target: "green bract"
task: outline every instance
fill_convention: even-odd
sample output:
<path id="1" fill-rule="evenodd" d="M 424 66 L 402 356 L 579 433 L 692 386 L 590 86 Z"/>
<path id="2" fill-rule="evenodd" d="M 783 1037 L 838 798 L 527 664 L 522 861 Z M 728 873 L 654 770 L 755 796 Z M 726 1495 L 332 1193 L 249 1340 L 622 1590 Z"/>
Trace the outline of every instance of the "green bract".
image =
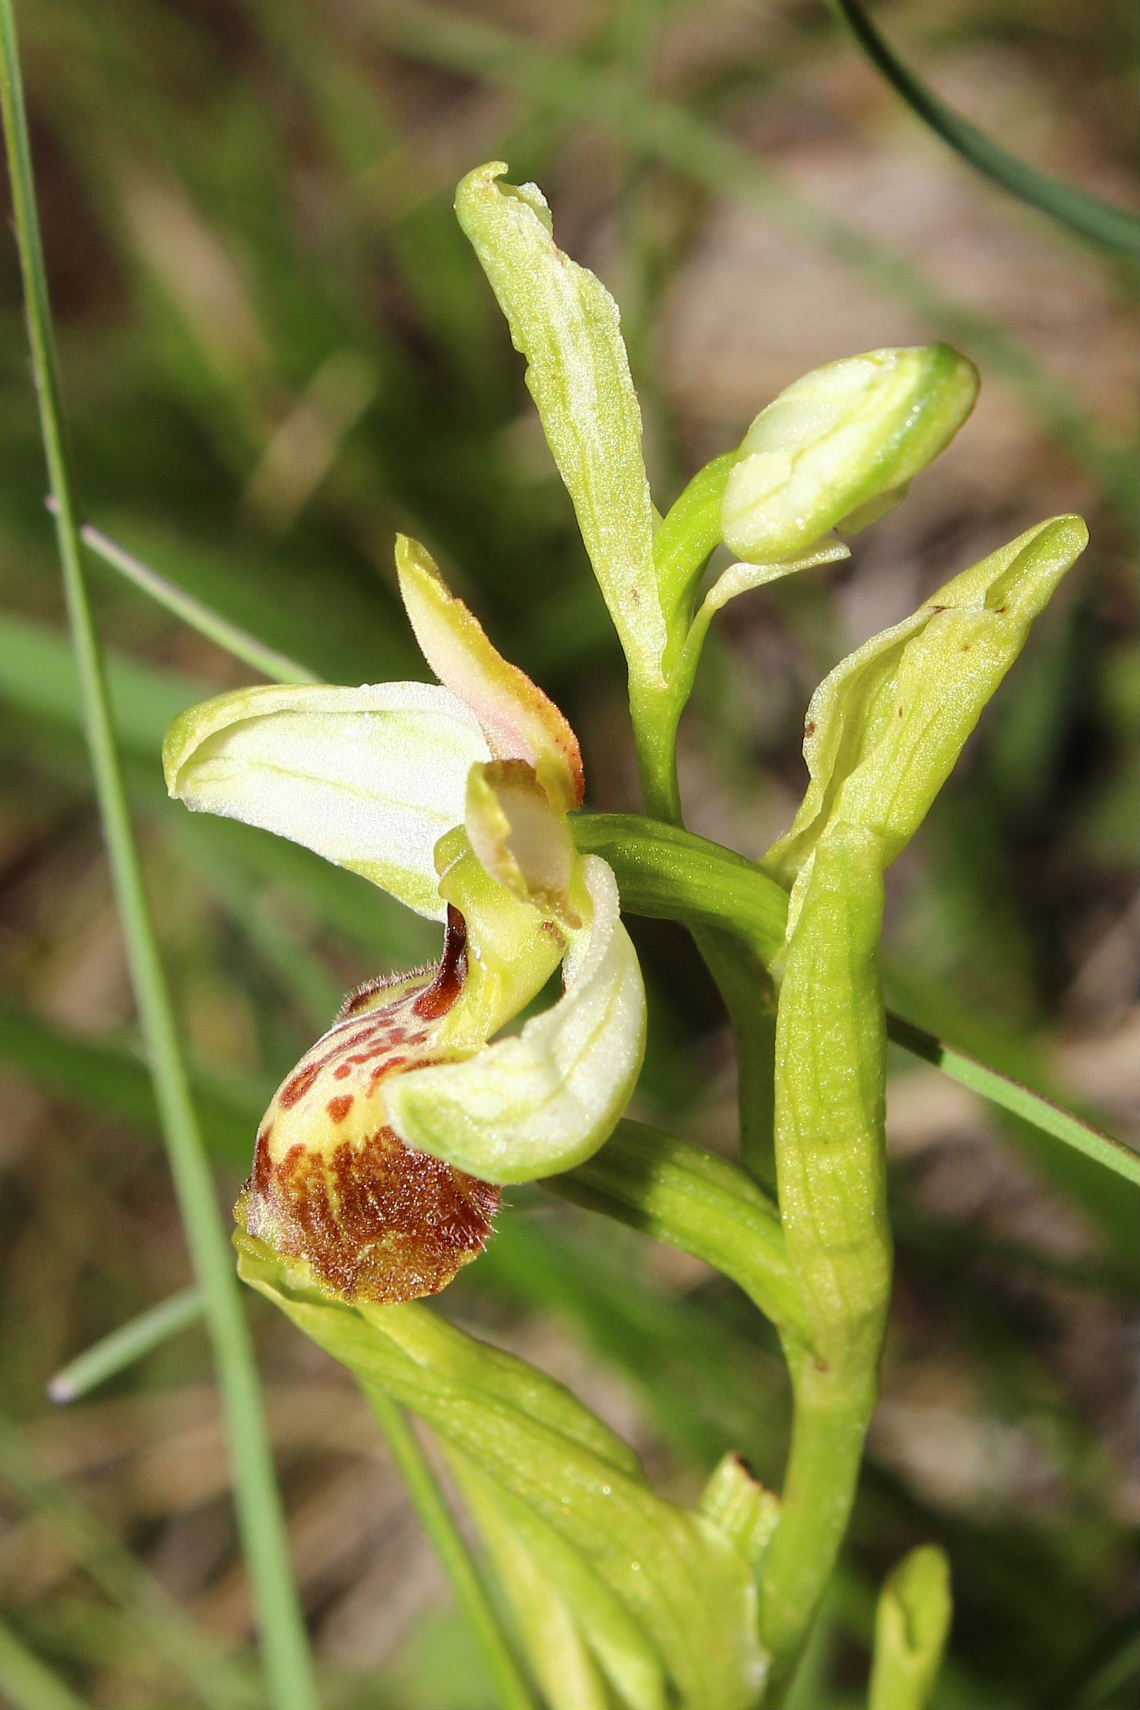
<path id="1" fill-rule="evenodd" d="M 1088 531 L 1081 518 L 1066 515 L 1035 526 L 938 590 L 917 612 L 850 655 L 828 676 L 812 698 L 806 721 L 804 753 L 812 779 L 790 832 L 769 850 L 764 865 L 785 883 L 792 882 L 826 826 L 839 819 L 873 830 L 882 840 L 884 865 L 893 860 L 920 825 L 992 694 L 1021 651 L 1032 623 L 1086 545 Z"/>
<path id="2" fill-rule="evenodd" d="M 856 533 L 901 500 L 910 481 L 943 450 L 973 408 L 978 384 L 974 366 L 946 345 L 881 350 L 831 363 L 794 382 L 755 419 L 740 447 L 740 454 L 727 479 L 721 513 L 723 539 L 729 549 L 750 562 L 764 563 L 804 555 L 832 528 Z"/>
<path id="3" fill-rule="evenodd" d="M 548 205 L 535 185 L 514 186 L 501 181 L 508 167 L 495 161 L 468 174 L 457 187 L 456 212 L 506 316 L 516 348 L 527 358 L 527 380 L 549 445 L 574 505 L 586 549 L 635 677 L 660 685 L 667 635 L 653 559 L 654 517 L 642 453 L 640 408 L 633 387 L 616 304 L 599 280 L 556 247 Z"/>
<path id="4" fill-rule="evenodd" d="M 780 1213 L 790 1269 L 800 1288 L 807 1321 L 806 1343 L 795 1330 L 784 1337 L 798 1410 L 783 1513 L 769 1552 L 761 1631 L 774 1656 L 794 1659 L 839 1544 L 876 1392 L 876 1369 L 889 1299 L 891 1248 L 885 1189 L 884 1100 L 886 1031 L 878 964 L 885 870 L 917 830 L 985 705 L 1020 652 L 1033 619 L 1085 545 L 1088 534 L 1079 518 L 1065 517 L 1040 525 L 947 584 L 920 610 L 843 661 L 820 686 L 809 708 L 804 749 L 812 779 L 792 831 L 772 849 L 765 865 L 792 890 L 776 1029 L 775 1142 Z M 822 1479 L 826 1497 L 818 1503 L 812 1487 Z"/>
<path id="5" fill-rule="evenodd" d="M 756 1639 L 756 1595 L 753 1568 L 771 1525 L 773 1499 L 730 1474 L 716 1476 L 705 1511 L 691 1512 L 654 1495 L 634 1453 L 563 1387 L 529 1365 L 473 1339 L 421 1306 L 347 1306 L 324 1299 L 261 1247 L 242 1241 L 241 1275 L 356 1376 L 366 1391 L 376 1385 L 434 1426 L 499 1562 L 509 1553 L 515 1575 L 534 1567 L 539 1577 L 521 1591 L 532 1609 L 552 1586 L 558 1602 L 541 1605 L 556 1631 L 558 1650 L 603 1706 L 602 1679 L 616 1704 L 643 1710 L 750 1710 L 763 1687 L 766 1660 Z M 560 1701 L 569 1710 L 586 1710 L 591 1698 L 570 1699 L 565 1679 Z"/>

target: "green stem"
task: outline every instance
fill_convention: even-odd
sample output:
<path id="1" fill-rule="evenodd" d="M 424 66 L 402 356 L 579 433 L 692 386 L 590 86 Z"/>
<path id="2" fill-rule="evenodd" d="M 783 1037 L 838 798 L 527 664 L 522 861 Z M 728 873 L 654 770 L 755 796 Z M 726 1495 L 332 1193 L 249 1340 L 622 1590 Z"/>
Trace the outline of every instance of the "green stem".
<path id="1" fill-rule="evenodd" d="M 614 1218 L 701 1259 L 738 1283 L 762 1312 L 785 1333 L 805 1339 L 807 1332 L 799 1292 L 791 1275 L 776 1206 L 741 1168 L 691 1143 L 641 1123 L 623 1119 L 606 1145 L 584 1164 L 567 1173 L 545 1179 L 538 1184 L 555 1195 Z"/>
<path id="2" fill-rule="evenodd" d="M 453 1586 L 455 1593 L 481 1652 L 497 1694 L 497 1710 L 536 1710 L 534 1698 L 508 1641 L 474 1559 L 460 1533 L 435 1476 L 402 1409 L 381 1387 L 367 1384 L 366 1393 L 393 1458 L 422 1523 Z"/>
<path id="3" fill-rule="evenodd" d="M 96 789 L 132 979 L 174 1181 L 213 1344 L 233 1472 L 238 1518 L 251 1572 L 271 1696 L 279 1710 L 316 1710 L 318 1695 L 287 1540 L 249 1332 L 198 1128 L 131 825 L 106 688 L 102 657 L 89 602 L 64 437 L 61 402 L 12 2 L 0 0 L 0 88 L 29 337 L 50 486 L 56 509 L 56 533 Z"/>
<path id="4" fill-rule="evenodd" d="M 808 1353 L 786 1344 L 793 1389 L 794 1413 L 779 1521 L 764 1560 L 761 1640 L 775 1660 L 764 1701 L 765 1710 L 777 1710 L 791 1684 L 820 1599 L 832 1575 L 848 1525 L 862 1461 L 864 1438 L 878 1391 L 873 1373 L 855 1374 L 819 1365 Z"/>
<path id="5" fill-rule="evenodd" d="M 750 947 L 729 931 L 693 925 L 690 930 L 724 1001 L 733 1035 L 738 1067 L 738 1104 L 742 1161 L 760 1184 L 771 1191 L 776 1183 L 772 1133 L 772 1076 L 774 1056 L 775 1000 L 771 977 Z M 630 702 L 641 785 L 647 813 L 680 830 L 685 830 L 676 766 L 676 737 L 684 695 L 673 690 L 651 700 L 631 685 Z"/>

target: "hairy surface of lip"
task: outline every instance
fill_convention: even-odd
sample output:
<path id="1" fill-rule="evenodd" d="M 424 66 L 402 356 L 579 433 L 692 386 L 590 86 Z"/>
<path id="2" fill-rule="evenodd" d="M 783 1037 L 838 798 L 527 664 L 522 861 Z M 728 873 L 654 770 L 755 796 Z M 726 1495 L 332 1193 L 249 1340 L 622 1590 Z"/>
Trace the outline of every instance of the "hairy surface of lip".
<path id="1" fill-rule="evenodd" d="M 237 1206 L 238 1221 L 282 1256 L 305 1260 L 322 1289 L 340 1298 L 391 1304 L 438 1292 L 487 1245 L 500 1197 L 495 1187 L 406 1145 L 386 1122 L 382 1083 L 390 1076 L 449 1058 L 437 1048 L 441 1025 L 462 990 L 466 974 L 466 933 L 462 916 L 451 909 L 443 954 L 439 967 L 366 987 L 349 998 L 331 1029 L 307 1052 L 279 1089 L 259 1130 L 253 1170 Z"/>

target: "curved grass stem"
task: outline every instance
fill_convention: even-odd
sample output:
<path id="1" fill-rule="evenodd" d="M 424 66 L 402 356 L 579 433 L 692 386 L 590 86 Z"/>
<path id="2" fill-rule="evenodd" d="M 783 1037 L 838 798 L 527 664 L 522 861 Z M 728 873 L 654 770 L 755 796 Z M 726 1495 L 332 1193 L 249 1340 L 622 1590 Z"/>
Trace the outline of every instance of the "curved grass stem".
<path id="1" fill-rule="evenodd" d="M 922 122 L 974 169 L 1011 194 L 1077 234 L 1134 261 L 1140 251 L 1140 227 L 1131 215 L 1089 194 L 1037 170 L 988 137 L 979 128 L 944 104 L 898 57 L 878 31 L 860 0 L 829 0 L 870 61 Z"/>

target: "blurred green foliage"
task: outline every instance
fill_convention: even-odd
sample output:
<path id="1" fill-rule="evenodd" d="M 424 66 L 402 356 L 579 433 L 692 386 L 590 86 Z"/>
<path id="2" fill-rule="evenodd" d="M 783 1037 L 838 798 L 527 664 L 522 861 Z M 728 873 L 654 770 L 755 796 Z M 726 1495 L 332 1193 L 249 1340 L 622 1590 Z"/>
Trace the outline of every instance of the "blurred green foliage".
<path id="1" fill-rule="evenodd" d="M 798 371 L 870 344 L 945 336 L 978 361 L 988 391 L 965 443 L 835 580 L 750 596 L 709 651 L 684 737 L 683 774 L 695 827 L 752 855 L 782 826 L 802 782 L 798 731 L 809 691 L 835 658 L 973 557 L 1052 511 L 1083 510 L 1095 547 L 1010 682 L 894 886 L 886 947 L 892 1002 L 921 1024 L 1071 1098 L 1112 1127 L 1133 1117 L 1136 664 L 1128 512 L 1132 467 L 1130 275 L 967 175 L 894 104 L 821 8 L 629 3 L 431 5 L 401 0 L 162 0 L 21 7 L 44 219 L 81 500 L 92 520 L 231 619 L 333 681 L 379 681 L 419 670 L 394 594 L 391 536 L 405 527 L 432 546 L 506 654 L 533 671 L 583 734 L 593 807 L 635 805 L 619 658 L 492 298 L 449 210 L 452 185 L 474 163 L 499 156 L 549 190 L 565 245 L 598 269 L 622 301 L 658 482 L 673 492 Z M 67 1357 L 188 1279 L 128 1002 L 71 688 L 11 246 L 4 246 L 0 323 L 0 697 L 0 1045 L 4 1066 L 0 1391 L 17 1429 L 0 1437 L 7 1531 L 0 1540 L 1 1664 L 31 1650 L 95 1706 L 248 1702 L 249 1605 L 236 1562 L 201 1335 L 190 1330 L 67 1414 L 51 1413 L 43 1385 Z M 1127 1189 L 1074 1161 L 1049 1174 L 1020 1134 L 923 1068 L 896 1080 L 894 1182 L 901 1271 L 881 1415 L 851 1545 L 800 1693 L 810 1710 L 860 1703 L 875 1585 L 911 1543 L 935 1538 L 951 1553 L 957 1615 L 939 1707 L 1081 1710 L 1131 1703 L 1134 1519 L 1126 1340 Z M 273 838 L 164 811 L 157 743 L 175 710 L 249 675 L 101 568 L 93 570 L 152 886 L 223 1193 L 233 1195 L 265 1096 L 355 980 L 431 956 L 431 933 L 366 885 Z M 787 1402 L 767 1334 L 731 1285 L 623 1230 L 519 1191 L 487 1256 L 444 1298 L 443 1309 L 564 1375 L 638 1442 L 667 1486 L 690 1498 L 717 1454 L 732 1446 L 777 1480 Z M 257 1312 L 299 1563 L 332 1705 L 481 1710 L 489 1695 L 348 1388 L 298 1340 Z M 1124 6 L 974 0 L 951 17 L 908 3 L 891 20 L 956 104 L 1021 154 L 1118 201 L 1128 194 L 1135 43 Z M 728 1150 L 732 1075 L 715 994 L 679 929 L 634 923 L 650 986 L 652 1037 L 638 1113 Z"/>

